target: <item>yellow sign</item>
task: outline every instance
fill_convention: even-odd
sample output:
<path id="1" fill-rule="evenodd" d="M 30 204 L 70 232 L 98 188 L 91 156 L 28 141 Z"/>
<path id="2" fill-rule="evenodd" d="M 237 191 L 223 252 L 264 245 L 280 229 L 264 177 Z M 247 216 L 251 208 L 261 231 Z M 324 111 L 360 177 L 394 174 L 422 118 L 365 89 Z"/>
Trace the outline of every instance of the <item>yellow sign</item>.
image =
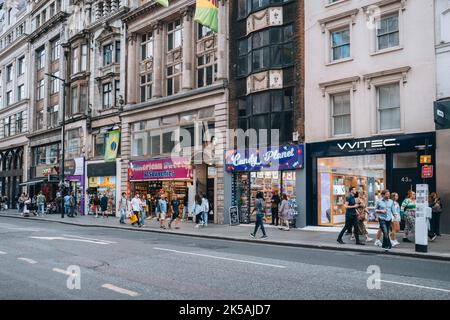
<path id="1" fill-rule="evenodd" d="M 420 157 L 420 164 L 431 164 L 432 162 L 432 156 L 430 155 L 423 155 L 421 156 Z"/>

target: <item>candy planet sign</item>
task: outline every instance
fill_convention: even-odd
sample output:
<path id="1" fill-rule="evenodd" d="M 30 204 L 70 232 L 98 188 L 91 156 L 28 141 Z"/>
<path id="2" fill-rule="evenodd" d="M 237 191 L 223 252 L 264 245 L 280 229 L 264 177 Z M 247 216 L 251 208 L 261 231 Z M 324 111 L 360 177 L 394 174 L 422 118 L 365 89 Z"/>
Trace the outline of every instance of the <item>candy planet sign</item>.
<path id="1" fill-rule="evenodd" d="M 236 150 L 228 151 L 226 155 L 226 170 L 229 172 L 256 171 L 270 171 L 289 170 L 302 169 L 304 166 L 304 145 L 293 145 L 291 146 L 286 146 L 256 149 Z"/>

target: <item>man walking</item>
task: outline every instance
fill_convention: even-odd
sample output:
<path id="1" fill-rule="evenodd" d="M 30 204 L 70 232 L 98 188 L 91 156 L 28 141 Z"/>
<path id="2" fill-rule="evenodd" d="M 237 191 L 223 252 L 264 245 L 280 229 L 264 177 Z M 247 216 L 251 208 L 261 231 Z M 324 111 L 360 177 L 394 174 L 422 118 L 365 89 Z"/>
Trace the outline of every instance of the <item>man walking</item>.
<path id="1" fill-rule="evenodd" d="M 390 190 L 385 190 L 381 192 L 382 199 L 376 203 L 376 213 L 378 217 L 380 226 L 380 230 L 382 231 L 383 235 L 383 239 L 382 248 L 387 252 L 392 249 L 390 238 L 390 229 L 393 216 L 394 202 L 390 198 Z"/>
<path id="2" fill-rule="evenodd" d="M 139 219 L 139 214 L 141 206 L 141 201 L 139 197 L 139 194 L 135 194 L 135 197 L 132 199 L 131 204 L 133 213 L 136 217 L 136 222 L 135 222 L 131 225 L 135 225 L 137 223 L 140 228 L 141 226 Z"/>
<path id="3" fill-rule="evenodd" d="M 68 194 L 65 195 L 63 199 L 64 203 L 64 210 L 62 212 L 62 216 L 60 217 L 64 218 L 64 216 L 66 213 L 69 217 L 70 215 L 70 206 L 71 196 Z"/>
<path id="4" fill-rule="evenodd" d="M 44 216 L 45 210 L 45 201 L 46 199 L 42 192 L 43 191 L 40 191 L 37 197 L 38 215 L 43 216 Z"/>
<path id="5" fill-rule="evenodd" d="M 177 195 L 175 195 L 171 203 L 172 209 L 172 216 L 170 221 L 168 225 L 169 229 L 171 229 L 171 226 L 174 221 L 175 221 L 175 229 L 179 229 L 178 226 L 178 221 L 180 206 L 180 202 L 178 199 Z"/>
<path id="6" fill-rule="evenodd" d="M 342 239 L 344 234 L 349 228 L 353 227 L 355 233 L 356 245 L 364 245 L 364 243 L 360 242 L 358 231 L 357 220 L 357 214 L 356 209 L 360 206 L 356 202 L 355 198 L 356 192 L 356 188 L 351 186 L 350 193 L 346 199 L 346 220 L 345 225 L 338 237 L 337 242 L 340 244 L 345 244 Z"/>
<path id="7" fill-rule="evenodd" d="M 209 203 L 208 199 L 207 199 L 205 194 L 203 194 L 202 199 L 202 209 L 203 215 L 202 213 L 203 226 L 206 227 L 207 227 L 208 223 L 208 218 L 209 220 L 208 214 L 209 216 Z"/>
<path id="8" fill-rule="evenodd" d="M 71 191 L 70 198 L 70 211 L 68 216 L 72 218 L 74 218 L 75 210 L 76 201 L 74 195 L 73 191 L 72 193 Z"/>
<path id="9" fill-rule="evenodd" d="M 160 228 L 165 229 L 166 229 L 165 224 L 165 220 L 168 209 L 168 205 L 166 200 L 165 199 L 165 195 L 163 194 L 160 199 L 159 201 L 160 219 Z"/>

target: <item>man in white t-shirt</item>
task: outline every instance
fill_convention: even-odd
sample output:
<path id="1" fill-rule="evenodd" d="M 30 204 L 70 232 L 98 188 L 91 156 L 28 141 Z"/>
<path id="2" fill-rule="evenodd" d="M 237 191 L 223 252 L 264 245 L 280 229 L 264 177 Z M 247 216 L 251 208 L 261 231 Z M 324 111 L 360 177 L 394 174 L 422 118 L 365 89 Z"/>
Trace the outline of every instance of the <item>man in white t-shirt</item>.
<path id="1" fill-rule="evenodd" d="M 140 228 L 142 226 L 140 222 L 139 215 L 141 208 L 141 201 L 139 197 L 139 194 L 136 194 L 134 198 L 132 199 L 131 203 L 133 214 L 136 216 L 137 220 L 138 221 L 132 224 L 134 225 L 137 223 Z"/>

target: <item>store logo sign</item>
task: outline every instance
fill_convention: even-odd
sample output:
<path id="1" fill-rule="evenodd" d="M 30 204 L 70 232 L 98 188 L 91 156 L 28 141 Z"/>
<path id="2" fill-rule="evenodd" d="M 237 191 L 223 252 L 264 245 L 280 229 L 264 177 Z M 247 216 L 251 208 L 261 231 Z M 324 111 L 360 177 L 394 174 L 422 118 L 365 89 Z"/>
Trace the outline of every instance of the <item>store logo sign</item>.
<path id="1" fill-rule="evenodd" d="M 256 155 L 257 154 L 252 154 L 247 158 L 240 159 L 242 158 L 242 154 L 238 153 L 232 156 L 231 157 L 231 162 L 234 166 L 249 165 L 252 167 L 255 167 L 261 165 L 261 163 Z"/>
<path id="2" fill-rule="evenodd" d="M 400 145 L 396 142 L 397 140 L 395 139 L 384 139 L 379 140 L 370 140 L 364 141 L 348 142 L 343 144 L 339 143 L 337 144 L 339 148 L 341 151 L 348 150 L 370 149 L 382 148 L 386 147 L 394 147 Z"/>

